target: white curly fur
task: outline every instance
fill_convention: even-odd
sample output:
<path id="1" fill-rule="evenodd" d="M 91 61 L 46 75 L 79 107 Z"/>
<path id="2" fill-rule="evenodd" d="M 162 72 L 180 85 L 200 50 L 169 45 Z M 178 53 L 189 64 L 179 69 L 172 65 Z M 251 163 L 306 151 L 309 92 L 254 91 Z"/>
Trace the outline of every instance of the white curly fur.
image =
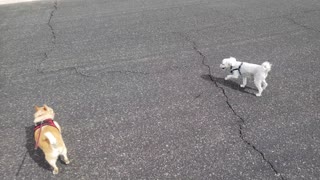
<path id="1" fill-rule="evenodd" d="M 261 65 L 243 62 L 237 61 L 234 57 L 230 57 L 222 60 L 222 64 L 220 64 L 220 68 L 229 70 L 230 71 L 233 69 L 237 69 L 241 66 L 240 70 L 234 70 L 231 74 L 226 76 L 224 80 L 230 80 L 228 79 L 234 78 L 236 79 L 241 75 L 243 79 L 243 83 L 239 86 L 244 87 L 245 87 L 247 83 L 247 78 L 253 75 L 256 88 L 257 86 L 258 92 L 255 96 L 261 96 L 262 91 L 268 86 L 266 79 L 270 70 L 272 65 L 268 62 L 267 61 L 261 64 Z"/>

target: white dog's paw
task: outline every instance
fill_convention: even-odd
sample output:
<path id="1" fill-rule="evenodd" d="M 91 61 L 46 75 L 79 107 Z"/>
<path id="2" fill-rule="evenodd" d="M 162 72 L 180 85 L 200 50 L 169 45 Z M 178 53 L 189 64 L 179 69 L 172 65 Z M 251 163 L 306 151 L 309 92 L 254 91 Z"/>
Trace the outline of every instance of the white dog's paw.
<path id="1" fill-rule="evenodd" d="M 263 89 L 266 89 L 267 85 L 268 86 L 267 82 L 263 87 Z"/>
<path id="2" fill-rule="evenodd" d="M 244 88 L 246 85 L 241 84 L 240 87 Z"/>
<path id="3" fill-rule="evenodd" d="M 259 97 L 261 96 L 261 93 L 257 93 L 256 96 Z"/>
<path id="4" fill-rule="evenodd" d="M 230 78 L 226 77 L 225 76 L 225 80 L 228 80 Z"/>

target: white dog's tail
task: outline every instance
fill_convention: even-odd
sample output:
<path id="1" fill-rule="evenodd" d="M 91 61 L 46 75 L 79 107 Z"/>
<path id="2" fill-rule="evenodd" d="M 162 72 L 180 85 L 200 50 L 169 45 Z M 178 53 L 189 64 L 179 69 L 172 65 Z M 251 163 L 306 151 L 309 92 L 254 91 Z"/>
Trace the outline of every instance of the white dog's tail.
<path id="1" fill-rule="evenodd" d="M 45 136 L 49 141 L 51 145 L 55 146 L 57 142 L 56 139 L 52 134 L 53 133 L 47 132 L 43 134 L 45 135 Z"/>
<path id="2" fill-rule="evenodd" d="M 272 64 L 271 64 L 267 61 L 263 63 L 262 64 L 263 69 L 264 68 L 267 73 L 271 70 L 271 68 Z"/>

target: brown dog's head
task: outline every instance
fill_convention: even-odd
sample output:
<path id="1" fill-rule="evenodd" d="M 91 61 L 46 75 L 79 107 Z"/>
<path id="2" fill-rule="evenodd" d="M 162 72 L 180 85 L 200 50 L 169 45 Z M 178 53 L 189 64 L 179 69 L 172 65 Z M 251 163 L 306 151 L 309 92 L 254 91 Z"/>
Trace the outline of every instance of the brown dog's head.
<path id="1" fill-rule="evenodd" d="M 54 119 L 54 113 L 53 109 L 48 106 L 45 104 L 41 107 L 35 106 L 36 113 L 35 111 L 34 118 L 35 118 L 34 123 L 41 121 L 42 121 L 49 118 Z"/>

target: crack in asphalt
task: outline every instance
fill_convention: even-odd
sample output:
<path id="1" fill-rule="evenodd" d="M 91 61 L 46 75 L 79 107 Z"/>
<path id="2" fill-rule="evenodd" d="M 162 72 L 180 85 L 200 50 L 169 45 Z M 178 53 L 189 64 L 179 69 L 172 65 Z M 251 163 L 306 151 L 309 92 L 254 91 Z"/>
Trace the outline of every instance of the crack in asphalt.
<path id="1" fill-rule="evenodd" d="M 55 0 L 53 4 L 53 9 L 50 13 L 50 14 L 47 24 L 49 26 L 51 33 L 51 42 L 55 47 L 56 41 L 56 35 L 53 27 L 51 23 L 51 21 L 54 15 L 55 11 L 57 11 L 58 7 L 58 3 L 57 0 Z M 37 68 L 37 72 L 42 73 L 43 73 L 42 66 L 44 62 L 44 61 L 48 59 L 48 53 L 50 53 L 53 49 L 54 47 L 53 47 L 48 50 L 48 51 L 44 53 L 44 58 L 42 60 L 39 64 L 40 67 Z"/>
<path id="2" fill-rule="evenodd" d="M 189 42 L 192 43 L 193 50 L 202 57 L 202 65 L 207 67 L 210 79 L 214 84 L 216 87 L 220 89 L 226 99 L 226 101 L 225 101 L 229 108 L 233 113 L 233 114 L 242 122 L 238 123 L 239 129 L 239 136 L 243 142 L 249 146 L 261 156 L 263 160 L 267 163 L 274 172 L 276 176 L 280 177 L 283 180 L 285 179 L 282 175 L 274 166 L 265 156 L 265 154 L 261 151 L 254 145 L 252 143 L 245 139 L 243 131 L 243 127 L 245 123 L 245 121 L 235 110 L 232 106 L 229 100 L 229 98 L 224 88 L 218 85 L 218 84 L 215 80 L 212 75 L 210 66 L 209 65 L 205 63 L 206 59 L 207 59 L 205 55 L 199 50 L 197 45 L 195 41 L 191 40 L 190 37 L 182 33 L 178 33 L 178 34 Z"/>
<path id="3" fill-rule="evenodd" d="M 39 73 L 45 74 L 49 74 L 56 73 L 62 71 L 74 71 L 75 73 L 85 77 L 93 77 L 95 76 L 91 76 L 80 71 L 79 68 L 80 67 L 65 67 L 67 68 L 56 69 L 58 70 L 46 71 L 42 71 L 38 70 Z"/>
<path id="4" fill-rule="evenodd" d="M 84 73 L 80 71 L 78 67 L 72 67 L 62 68 L 57 70 L 51 71 L 44 71 L 42 65 L 43 67 L 43 63 L 48 59 L 48 55 L 53 49 L 56 43 L 56 36 L 55 31 L 53 27 L 51 22 L 53 17 L 55 13 L 58 9 L 58 1 L 56 0 L 53 3 L 53 8 L 50 14 L 47 24 L 50 29 L 52 38 L 51 37 L 51 42 L 53 46 L 53 47 L 46 52 L 44 53 L 44 57 L 41 61 L 37 69 L 36 69 L 38 73 L 44 74 L 45 73 L 52 73 L 61 71 L 65 71 L 72 70 L 76 72 L 76 74 L 78 74 L 85 77 L 95 77 L 97 76 L 92 76 Z M 129 73 L 142 74 L 147 75 L 151 73 L 128 71 L 109 71 L 106 73 Z"/>
<path id="5" fill-rule="evenodd" d="M 151 73 L 148 73 L 144 72 L 132 71 L 107 71 L 104 73 L 117 73 L 128 74 L 129 73 L 134 74 L 138 74 L 147 75 Z"/>
<path id="6" fill-rule="evenodd" d="M 300 23 L 295 20 L 293 16 L 296 13 L 293 13 L 287 16 L 285 16 L 286 19 L 292 22 L 292 23 L 305 29 L 308 30 L 320 33 L 320 30 L 316 28 L 305 25 Z M 318 9 L 313 9 L 311 10 L 301 11 L 302 14 L 306 14 L 314 12 L 319 12 L 320 10 Z"/>
<path id="7" fill-rule="evenodd" d="M 23 159 L 20 165 L 19 166 L 18 170 L 16 174 L 16 177 L 19 176 L 20 170 L 21 172 L 22 167 L 24 164 L 27 154 L 28 151 L 26 151 L 23 157 Z"/>
<path id="8" fill-rule="evenodd" d="M 58 70 L 46 71 L 37 71 L 40 73 L 45 74 L 43 73 L 48 74 L 50 74 L 59 72 L 64 71 L 72 71 L 77 72 L 75 73 L 85 77 L 98 77 L 96 76 L 87 74 L 79 70 L 79 67 L 65 67 L 67 68 L 56 69 Z M 127 74 L 131 73 L 129 74 L 136 74 L 147 75 L 151 74 L 151 73 L 135 71 L 122 71 L 118 70 L 120 71 L 107 71 L 104 73 L 114 73 Z"/>
<path id="9" fill-rule="evenodd" d="M 312 27 L 307 26 L 298 22 L 293 18 L 289 17 L 286 18 L 286 19 L 292 22 L 292 23 L 305 29 L 308 30 L 320 33 L 320 30 L 317 29 Z"/>
<path id="10" fill-rule="evenodd" d="M 53 17 L 55 12 L 57 9 L 58 4 L 57 0 L 54 1 L 54 5 L 53 8 L 55 8 L 51 11 L 49 19 L 47 23 L 47 24 L 49 27 L 51 31 L 52 37 L 52 43 L 55 44 L 56 37 L 54 29 L 52 25 L 51 24 L 52 17 Z"/>

